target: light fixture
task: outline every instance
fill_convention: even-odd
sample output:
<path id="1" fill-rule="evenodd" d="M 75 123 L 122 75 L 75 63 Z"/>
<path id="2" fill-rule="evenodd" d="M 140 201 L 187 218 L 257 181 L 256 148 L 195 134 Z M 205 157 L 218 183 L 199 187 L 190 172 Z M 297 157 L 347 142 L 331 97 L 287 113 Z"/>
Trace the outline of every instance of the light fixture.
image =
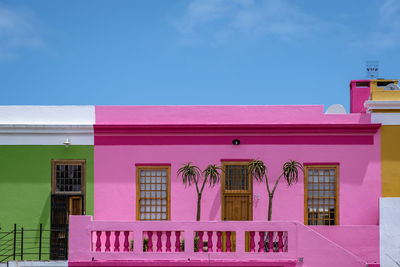
<path id="1" fill-rule="evenodd" d="M 240 144 L 240 140 L 238 139 L 234 139 L 232 142 L 233 145 L 239 145 Z"/>
<path id="2" fill-rule="evenodd" d="M 68 148 L 69 147 L 71 143 L 68 137 L 63 143 L 66 148 Z"/>

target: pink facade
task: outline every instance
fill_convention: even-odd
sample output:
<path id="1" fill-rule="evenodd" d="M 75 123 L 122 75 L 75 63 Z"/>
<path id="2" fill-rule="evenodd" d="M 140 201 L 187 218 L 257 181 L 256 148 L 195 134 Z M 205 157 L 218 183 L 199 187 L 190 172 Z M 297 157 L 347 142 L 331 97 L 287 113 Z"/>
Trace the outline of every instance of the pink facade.
<path id="1" fill-rule="evenodd" d="M 96 110 L 95 141 L 95 191 L 94 220 L 123 220 L 134 221 L 136 217 L 136 164 L 167 164 L 171 166 L 171 220 L 195 220 L 196 193 L 194 187 L 186 188 L 176 176 L 176 170 L 189 161 L 203 169 L 209 164 L 221 164 L 221 160 L 261 159 L 267 164 L 269 177 L 273 180 L 279 175 L 282 164 L 290 158 L 306 164 L 339 163 L 339 225 L 378 225 L 378 200 L 381 194 L 380 177 L 380 144 L 379 125 L 370 124 L 369 114 L 325 115 L 321 106 L 232 106 L 176 107 L 172 106 L 156 107 L 106 107 L 98 106 Z M 297 184 L 289 188 L 282 183 L 278 188 L 273 202 L 273 220 L 295 220 L 304 223 L 304 194 L 303 175 Z M 201 213 L 203 220 L 221 220 L 221 188 L 217 186 L 213 188 L 206 188 L 203 196 Z M 253 183 L 253 220 L 267 220 L 267 193 L 265 184 Z M 231 142 L 236 138 L 241 140 L 241 144 L 235 147 Z"/>
<path id="2" fill-rule="evenodd" d="M 378 266 L 378 226 L 379 222 L 378 201 L 381 194 L 380 139 L 380 125 L 371 123 L 370 114 L 363 113 L 359 105 L 355 114 L 324 114 L 321 106 L 97 106 L 94 130 L 95 145 L 94 152 L 94 216 L 74 216 L 70 217 L 69 266 L 301 266 L 315 267 L 320 266 Z M 273 205 L 272 222 L 267 222 L 268 196 L 265 183 L 253 182 L 251 207 L 252 211 L 252 221 L 223 221 L 222 214 L 221 185 L 205 189 L 202 197 L 201 222 L 196 222 L 196 187 L 185 187 L 175 173 L 183 164 L 191 162 L 203 169 L 209 164 L 220 165 L 224 162 L 243 162 L 254 159 L 262 160 L 267 164 L 270 184 L 280 175 L 284 161 L 295 160 L 307 166 L 332 165 L 338 166 L 337 208 L 338 212 L 338 226 L 305 226 L 305 196 L 304 175 L 300 175 L 298 183 L 288 188 L 282 180 L 275 194 Z M 143 166 L 168 166 L 170 170 L 170 221 L 138 221 L 136 202 L 136 170 Z M 199 244 L 206 240 L 208 248 L 196 250 L 193 245 L 195 234 L 199 239 Z M 222 238 L 222 232 L 228 236 L 235 233 L 235 250 L 231 250 L 231 238 Z M 353 94 L 355 104 L 363 100 L 365 95 Z M 239 145 L 232 144 L 234 139 L 241 140 Z M 180 243 L 184 241 L 184 249 L 180 249 Z"/>

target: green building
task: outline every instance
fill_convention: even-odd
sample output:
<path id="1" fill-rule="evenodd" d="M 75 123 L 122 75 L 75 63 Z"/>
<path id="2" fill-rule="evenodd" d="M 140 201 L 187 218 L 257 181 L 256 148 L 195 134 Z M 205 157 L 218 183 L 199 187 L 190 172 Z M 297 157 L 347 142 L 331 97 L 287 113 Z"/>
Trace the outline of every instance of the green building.
<path id="1" fill-rule="evenodd" d="M 0 106 L 0 257 L 0 261 L 39 259 L 47 259 L 62 260 L 67 258 L 68 214 L 93 214 L 93 156 L 94 152 L 93 125 L 95 121 L 94 106 Z"/>

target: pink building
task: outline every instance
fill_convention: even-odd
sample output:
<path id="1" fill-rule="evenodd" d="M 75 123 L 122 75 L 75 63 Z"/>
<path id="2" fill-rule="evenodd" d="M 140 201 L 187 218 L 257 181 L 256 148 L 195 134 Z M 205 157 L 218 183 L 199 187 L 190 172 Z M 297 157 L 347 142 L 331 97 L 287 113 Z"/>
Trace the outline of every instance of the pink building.
<path id="1" fill-rule="evenodd" d="M 70 217 L 69 266 L 329 266 L 379 266 L 379 213 L 378 202 L 381 195 L 380 125 L 371 123 L 369 114 L 362 113 L 340 114 L 325 114 L 322 106 L 96 106 L 94 162 L 94 216 L 74 216 Z M 247 172 L 247 163 L 253 159 L 261 159 L 267 164 L 270 183 L 278 177 L 285 161 L 296 160 L 305 165 L 305 173 L 300 175 L 298 183 L 290 187 L 281 181 L 275 194 L 271 222 L 267 221 L 268 195 L 265 183 L 254 182 Z M 196 222 L 196 192 L 194 186 L 185 187 L 177 176 L 177 170 L 189 161 L 203 169 L 209 164 L 216 164 L 224 167 L 222 182 L 215 187 L 205 188 L 202 199 L 201 222 Z"/>

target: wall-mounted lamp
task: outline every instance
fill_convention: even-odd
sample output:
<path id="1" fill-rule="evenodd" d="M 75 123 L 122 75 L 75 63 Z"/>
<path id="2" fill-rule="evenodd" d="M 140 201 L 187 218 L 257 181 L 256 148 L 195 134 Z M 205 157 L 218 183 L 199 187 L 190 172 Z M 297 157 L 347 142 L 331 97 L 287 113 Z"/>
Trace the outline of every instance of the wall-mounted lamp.
<path id="1" fill-rule="evenodd" d="M 68 148 L 71 144 L 70 140 L 69 139 L 68 137 L 63 143 L 66 148 Z"/>
<path id="2" fill-rule="evenodd" d="M 240 140 L 238 139 L 234 139 L 232 142 L 233 145 L 240 145 Z"/>

